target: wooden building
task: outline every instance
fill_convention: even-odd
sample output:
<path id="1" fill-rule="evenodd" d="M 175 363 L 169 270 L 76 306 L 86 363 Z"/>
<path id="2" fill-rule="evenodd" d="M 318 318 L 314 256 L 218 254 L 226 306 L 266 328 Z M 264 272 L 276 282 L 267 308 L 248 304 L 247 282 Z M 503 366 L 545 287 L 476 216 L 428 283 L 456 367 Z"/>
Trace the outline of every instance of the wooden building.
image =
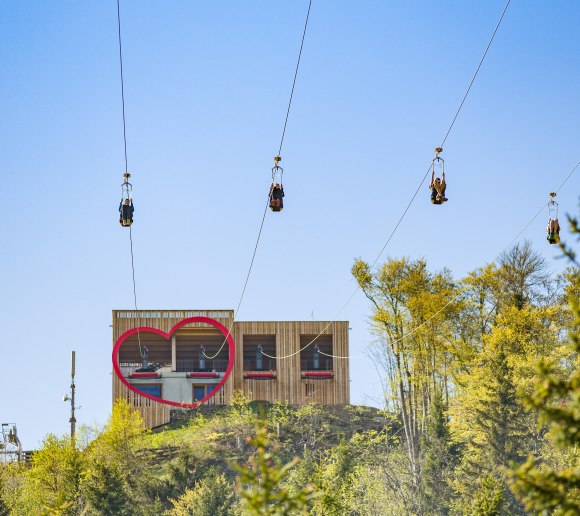
<path id="1" fill-rule="evenodd" d="M 254 400 L 276 401 L 300 404 L 312 402 L 326 404 L 349 404 L 349 362 L 347 357 L 349 353 L 347 321 L 326 322 L 322 321 L 260 321 L 254 322 L 234 321 L 234 310 L 114 310 L 113 315 L 113 402 L 119 398 L 125 398 L 142 413 L 147 426 L 152 428 L 169 422 L 171 409 L 176 407 L 191 408 L 200 402 L 211 404 L 229 404 L 234 390 L 239 390 Z M 229 341 L 225 338 L 229 329 L 231 334 Z M 145 327 L 150 330 L 136 330 Z"/>

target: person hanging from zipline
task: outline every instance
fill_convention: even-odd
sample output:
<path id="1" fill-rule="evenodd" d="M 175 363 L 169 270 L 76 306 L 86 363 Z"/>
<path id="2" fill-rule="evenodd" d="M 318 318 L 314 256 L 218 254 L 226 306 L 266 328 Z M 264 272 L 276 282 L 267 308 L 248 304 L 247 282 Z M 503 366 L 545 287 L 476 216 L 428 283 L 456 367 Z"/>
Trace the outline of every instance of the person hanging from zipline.
<path id="1" fill-rule="evenodd" d="M 553 199 L 556 197 L 556 193 L 552 192 L 550 195 L 550 200 L 548 203 L 548 208 L 549 216 L 547 228 L 547 239 L 550 244 L 556 244 L 560 242 L 560 238 L 559 234 L 560 230 L 560 227 L 558 219 L 558 203 Z"/>
<path id="2" fill-rule="evenodd" d="M 283 208 L 283 203 L 284 191 L 282 185 L 278 183 L 272 183 L 269 194 L 270 198 L 270 208 L 274 211 L 281 211 Z"/>
<path id="3" fill-rule="evenodd" d="M 444 166 L 444 160 L 438 154 L 444 150 L 439 147 L 435 149 L 436 155 L 432 163 L 432 175 L 429 187 L 431 191 L 431 203 L 440 205 L 448 200 L 445 195 L 446 189 L 446 184 Z M 441 169 L 441 178 L 435 176 L 435 170 L 436 166 Z"/>
<path id="4" fill-rule="evenodd" d="M 560 238 L 559 234 L 560 230 L 560 226 L 557 218 L 555 219 L 550 219 L 548 223 L 547 230 L 548 235 L 547 239 L 550 244 L 556 244 L 560 242 Z"/>
<path id="5" fill-rule="evenodd" d="M 133 221 L 134 204 L 132 200 L 132 186 L 128 179 L 132 176 L 126 171 L 123 176 L 124 180 L 122 187 L 122 195 L 121 200 L 119 206 L 119 212 L 120 216 L 119 221 L 122 227 L 128 227 L 132 225 Z"/>
<path id="6" fill-rule="evenodd" d="M 431 193 L 431 202 L 434 204 L 441 204 L 448 200 L 445 196 L 446 184 L 444 171 L 442 174 L 442 178 L 435 178 L 435 172 L 433 171 L 430 185 Z"/>
<path id="7" fill-rule="evenodd" d="M 282 181 L 283 169 L 278 165 L 282 158 L 279 155 L 274 158 L 275 165 L 272 169 L 272 181 L 269 194 L 269 206 L 272 211 L 277 212 L 282 211 L 283 207 L 283 203 L 284 191 Z"/>
<path id="8" fill-rule="evenodd" d="M 120 217 L 119 221 L 122 226 L 126 227 L 130 226 L 133 222 L 133 217 L 134 207 L 132 199 L 128 198 L 126 199 L 122 198 L 119 205 L 119 209 Z"/>

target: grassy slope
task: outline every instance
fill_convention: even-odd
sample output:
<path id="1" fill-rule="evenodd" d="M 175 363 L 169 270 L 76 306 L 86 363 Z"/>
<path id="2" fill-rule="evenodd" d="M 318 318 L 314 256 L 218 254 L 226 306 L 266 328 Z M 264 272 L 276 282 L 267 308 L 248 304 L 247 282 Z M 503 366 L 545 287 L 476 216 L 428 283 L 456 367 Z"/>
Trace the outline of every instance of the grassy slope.
<path id="1" fill-rule="evenodd" d="M 205 475 L 211 467 L 231 478 L 235 476 L 229 464 L 246 462 L 253 451 L 246 444 L 246 438 L 254 432 L 260 418 L 277 438 L 278 448 L 277 453 L 283 461 L 289 461 L 295 456 L 302 456 L 306 450 L 320 454 L 337 445 L 340 441 L 350 439 L 354 434 L 372 430 L 381 430 L 385 428 L 385 414 L 375 408 L 349 405 L 335 406 L 308 405 L 297 407 L 275 404 L 265 409 L 253 404 L 232 407 L 224 407 L 214 413 L 201 410 L 178 415 L 182 418 L 143 437 L 139 452 L 146 464 L 148 472 L 160 481 L 190 486 Z"/>

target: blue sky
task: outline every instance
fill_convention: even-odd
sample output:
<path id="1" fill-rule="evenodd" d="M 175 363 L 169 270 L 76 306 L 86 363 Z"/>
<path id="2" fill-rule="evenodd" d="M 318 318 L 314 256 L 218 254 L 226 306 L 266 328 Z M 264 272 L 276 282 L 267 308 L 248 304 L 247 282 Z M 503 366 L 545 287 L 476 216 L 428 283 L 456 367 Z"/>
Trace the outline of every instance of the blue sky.
<path id="1" fill-rule="evenodd" d="M 25 448 L 34 448 L 46 432 L 68 432 L 68 405 L 61 401 L 69 386 L 69 350 L 77 351 L 78 423 L 105 423 L 111 404 L 111 310 L 133 307 L 128 234 L 117 223 L 117 207 L 124 168 L 115 1 L 4 1 L 0 7 L 0 313 L 3 374 L 0 419 L 17 423 Z M 285 207 L 283 214 L 268 213 L 248 289 L 238 317 L 247 320 L 333 320 L 355 286 L 349 270 L 356 256 L 373 261 L 418 185 L 450 123 L 506 2 L 502 0 L 410 2 L 314 0 L 283 152 Z M 277 151 L 308 1 L 209 2 L 121 0 L 129 167 L 133 175 L 135 210 L 134 241 L 138 300 L 141 308 L 235 308 L 245 279 L 269 186 L 271 162 Z M 432 271 L 448 266 L 457 278 L 493 259 L 525 225 L 580 159 L 578 132 L 580 77 L 579 2 L 513 1 L 445 148 L 449 203 L 433 208 L 426 183 L 382 257 L 425 257 Z M 359 292 L 338 318 L 351 321 L 351 353 L 363 352 L 371 340 L 368 323 L 370 307 Z M 351 361 L 351 402 L 370 403 L 381 395 L 373 363 L 365 358 Z M 530 239 L 556 273 L 563 265 L 545 239 L 546 217 L 542 214 L 521 237 Z M 558 197 L 562 214 L 577 212 L 578 170 Z"/>

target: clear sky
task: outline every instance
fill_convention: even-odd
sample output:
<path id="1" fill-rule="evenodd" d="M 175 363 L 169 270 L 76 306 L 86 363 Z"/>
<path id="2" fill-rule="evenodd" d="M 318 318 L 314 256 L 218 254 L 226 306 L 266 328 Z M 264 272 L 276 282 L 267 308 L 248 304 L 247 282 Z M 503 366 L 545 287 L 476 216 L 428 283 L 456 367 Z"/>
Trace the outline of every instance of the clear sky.
<path id="1" fill-rule="evenodd" d="M 77 351 L 78 424 L 105 423 L 111 404 L 111 309 L 133 308 L 128 231 L 119 227 L 117 210 L 124 164 L 115 1 L 4 0 L 0 5 L 0 226 L 1 422 L 17 423 L 24 448 L 33 449 L 47 432 L 67 433 L 70 407 L 61 400 L 69 386 L 70 350 Z M 314 0 L 283 152 L 285 208 L 282 214 L 268 213 L 247 293 L 238 317 L 242 320 L 333 320 L 355 286 L 349 270 L 356 256 L 373 261 L 421 180 L 456 111 L 506 1 L 500 0 L 405 1 L 369 0 L 358 1 Z M 268 191 L 273 157 L 277 152 L 308 0 L 250 1 L 121 0 L 129 169 L 133 174 L 135 207 L 134 244 L 139 308 L 192 309 L 235 308 L 243 286 Z M 579 123 L 580 117 L 580 2 L 513 0 L 445 148 L 449 203 L 432 207 L 426 183 L 382 257 L 425 257 L 432 271 L 448 266 L 457 278 L 493 259 L 519 232 L 580 159 Z M 351 402 L 376 404 L 380 385 L 373 363 L 367 358 L 351 361 Z M 360 292 L 337 318 L 350 321 L 352 354 L 365 350 L 371 341 L 368 303 Z M 545 241 L 546 212 L 521 237 L 530 239 L 555 272 L 562 268 L 555 249 Z M 576 213 L 580 169 L 558 196 L 561 212 Z"/>

